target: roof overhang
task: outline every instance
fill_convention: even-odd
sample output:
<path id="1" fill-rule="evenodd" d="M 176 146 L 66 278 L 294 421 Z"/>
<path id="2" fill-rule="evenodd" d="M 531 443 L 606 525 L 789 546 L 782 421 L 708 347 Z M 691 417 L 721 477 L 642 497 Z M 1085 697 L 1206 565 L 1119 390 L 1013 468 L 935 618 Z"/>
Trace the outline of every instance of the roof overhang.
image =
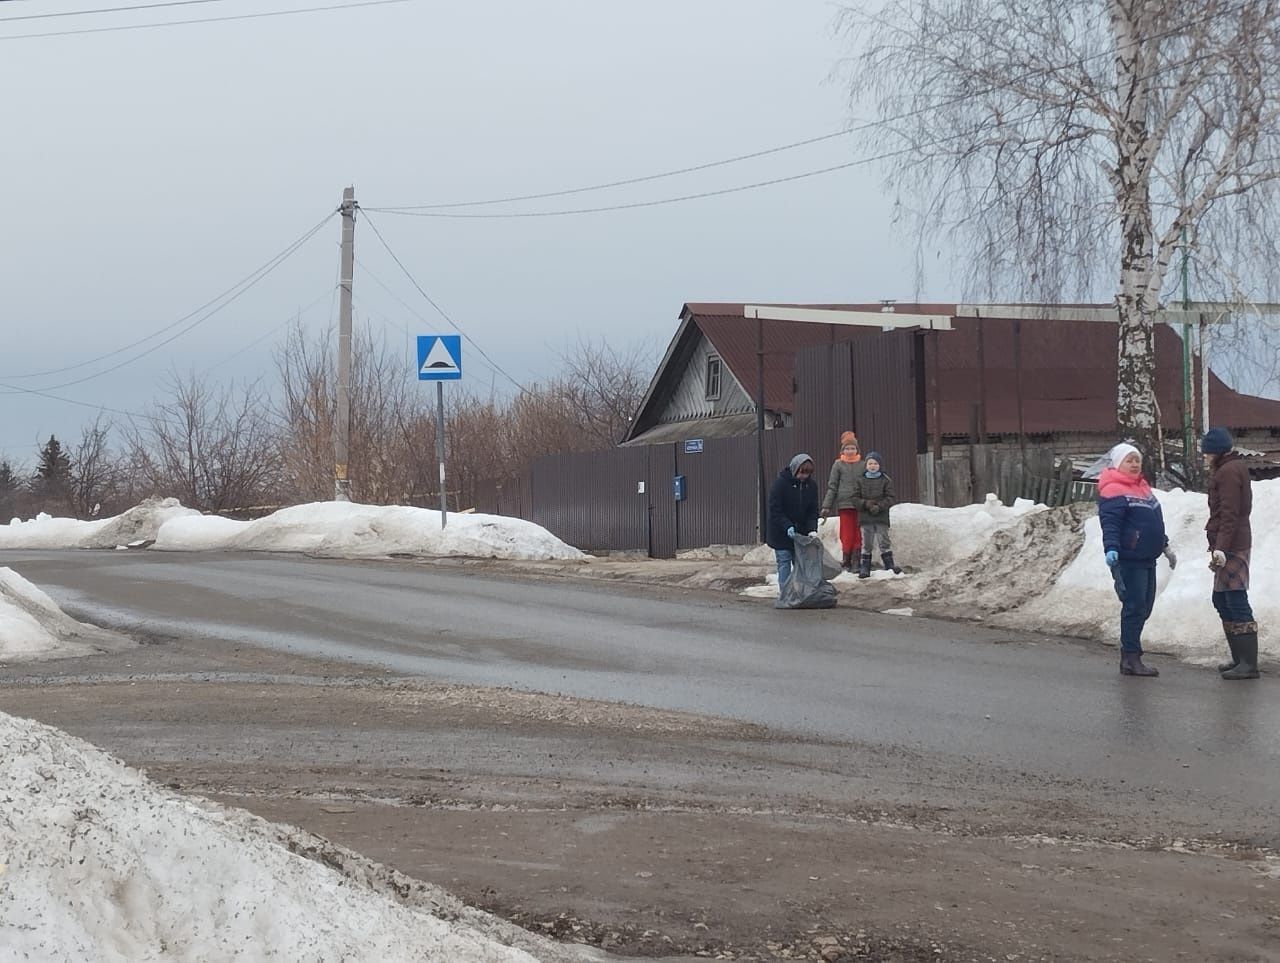
<path id="1" fill-rule="evenodd" d="M 752 319 L 875 327 L 885 330 L 904 328 L 921 328 L 929 330 L 952 330 L 951 316 L 939 314 L 911 314 L 889 310 L 873 311 L 797 308 L 762 305 L 744 305 L 744 317 Z"/>
<path id="2" fill-rule="evenodd" d="M 955 317 L 970 319 L 1075 321 L 1119 323 L 1118 309 L 1113 306 L 1072 306 L 1037 304 L 957 304 Z M 1280 305 L 1272 303 L 1222 302 L 1190 302 L 1186 309 L 1161 308 L 1154 312 L 1155 322 L 1175 325 L 1226 322 L 1233 314 L 1247 313 L 1263 315 L 1280 313 Z"/>

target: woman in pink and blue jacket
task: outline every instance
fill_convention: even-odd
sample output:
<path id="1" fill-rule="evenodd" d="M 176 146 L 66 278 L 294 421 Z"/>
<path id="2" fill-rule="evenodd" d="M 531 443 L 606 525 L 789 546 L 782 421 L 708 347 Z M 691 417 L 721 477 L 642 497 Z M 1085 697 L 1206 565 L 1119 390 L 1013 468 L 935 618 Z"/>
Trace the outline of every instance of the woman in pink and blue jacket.
<path id="1" fill-rule="evenodd" d="M 1142 472 L 1142 454 L 1134 445 L 1122 443 L 1110 450 L 1110 466 L 1102 471 L 1098 482 L 1098 502 L 1106 564 L 1111 568 L 1117 594 L 1122 602 L 1120 674 L 1147 677 L 1158 676 L 1158 670 L 1143 663 L 1141 637 L 1143 629 L 1153 610 L 1156 591 L 1156 561 L 1162 553 L 1168 558 L 1171 568 L 1176 566 L 1176 557 L 1169 546 L 1160 505 Z"/>

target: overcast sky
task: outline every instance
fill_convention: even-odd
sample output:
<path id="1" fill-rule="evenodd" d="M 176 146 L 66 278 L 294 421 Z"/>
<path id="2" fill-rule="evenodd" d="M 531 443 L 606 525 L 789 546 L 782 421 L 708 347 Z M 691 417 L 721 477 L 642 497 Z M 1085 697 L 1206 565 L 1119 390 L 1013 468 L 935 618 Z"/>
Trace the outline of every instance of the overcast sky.
<path id="1" fill-rule="evenodd" d="M 7 194 L 0 250 L 1 384 L 38 389 L 86 404 L 137 412 L 156 396 L 165 372 L 203 370 L 223 381 L 272 372 L 271 351 L 293 313 L 317 333 L 332 322 L 340 224 L 336 216 L 296 254 L 225 311 L 138 361 L 72 385 L 155 345 L 159 338 L 97 363 L 34 379 L 16 376 L 71 366 L 114 351 L 177 320 L 254 271 L 336 208 L 348 183 L 364 207 L 443 203 L 564 189 L 701 163 L 839 130 L 853 119 L 842 88 L 830 75 L 849 45 L 832 30 L 837 6 L 825 0 L 658 0 L 640 5 L 578 0 L 430 0 L 248 20 L 41 38 L 9 39 L 28 34 L 321 6 L 343 0 L 209 0 L 160 10 L 0 22 L 0 115 Z M 523 382 L 553 373 L 559 352 L 581 336 L 665 347 L 685 300 L 843 301 L 915 296 L 912 250 L 895 231 L 878 171 L 856 168 L 788 184 L 665 206 L 568 217 L 461 220 L 372 214 L 374 222 L 425 288 L 504 369 Z M 648 200 L 730 187 L 839 164 L 855 155 L 849 137 L 765 158 L 621 189 L 529 202 L 502 210 L 558 210 Z M 356 318 L 383 328 L 399 347 L 413 334 L 447 330 L 363 223 L 357 226 Z M 0 393 L 0 452 L 27 463 L 51 432 L 71 443 L 95 410 L 30 394 Z M 157 1 L 6 0 L 0 19 Z M 471 352 L 463 363 L 474 386 L 503 385 Z M 419 315 L 383 290 L 376 275 Z"/>

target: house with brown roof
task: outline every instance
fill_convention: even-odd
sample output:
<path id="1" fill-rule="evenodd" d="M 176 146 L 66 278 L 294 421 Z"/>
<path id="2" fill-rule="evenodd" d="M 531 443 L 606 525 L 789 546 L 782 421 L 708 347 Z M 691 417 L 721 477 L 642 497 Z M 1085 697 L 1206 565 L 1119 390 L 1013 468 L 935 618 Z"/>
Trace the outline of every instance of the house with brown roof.
<path id="1" fill-rule="evenodd" d="M 757 394 L 763 394 L 766 429 L 793 426 L 799 409 L 834 407 L 832 426 L 853 427 L 870 445 L 879 443 L 864 429 L 876 418 L 877 397 L 901 405 L 905 396 L 895 388 L 858 392 L 809 382 L 854 380 L 857 357 L 876 351 L 882 338 L 914 339 L 900 370 L 887 372 L 882 365 L 863 366 L 861 380 L 885 378 L 886 386 L 911 381 L 918 453 L 933 450 L 940 455 L 957 446 L 1051 444 L 1063 455 L 1105 451 L 1116 439 L 1115 401 L 1117 373 L 1116 323 L 1088 319 L 1108 309 L 1105 305 L 1026 306 L 1025 317 L 1006 305 L 997 317 L 981 317 L 979 307 L 947 303 L 919 304 L 769 305 L 781 316 L 811 315 L 815 320 L 757 320 L 744 316 L 745 303 L 690 302 L 681 307 L 679 326 L 623 443 L 641 445 L 750 434 L 756 429 Z M 1197 388 L 1207 379 L 1211 424 L 1229 426 L 1246 445 L 1262 451 L 1280 452 L 1280 401 L 1243 394 L 1228 387 L 1216 374 L 1202 372 L 1196 355 L 1191 379 Z M 1156 329 L 1157 391 L 1163 428 L 1170 437 L 1180 437 L 1184 414 L 1182 340 L 1169 323 Z M 826 312 L 858 312 L 889 317 L 922 315 L 944 320 L 931 328 L 884 331 L 875 324 L 823 323 Z M 844 345 L 852 367 L 806 364 L 804 359 L 827 355 L 834 345 Z M 825 438 L 801 427 L 800 444 Z"/>

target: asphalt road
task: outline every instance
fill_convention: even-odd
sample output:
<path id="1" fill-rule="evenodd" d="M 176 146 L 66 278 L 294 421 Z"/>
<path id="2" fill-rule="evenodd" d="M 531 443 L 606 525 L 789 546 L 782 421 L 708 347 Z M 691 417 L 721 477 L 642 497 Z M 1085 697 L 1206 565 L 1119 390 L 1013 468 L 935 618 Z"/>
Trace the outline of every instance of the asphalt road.
<path id="1" fill-rule="evenodd" d="M 1161 679 L 1120 678 L 1113 649 L 954 624 L 838 609 L 826 612 L 776 612 L 766 603 L 722 594 L 682 592 L 557 579 L 530 579 L 406 562 L 349 562 L 288 557 L 107 552 L 6 552 L 0 560 L 40 586 L 78 618 L 139 634 L 209 639 L 209 646 L 245 642 L 282 651 L 369 665 L 446 681 L 503 686 L 726 716 L 820 738 L 923 752 L 986 768 L 1123 789 L 1126 798 L 1139 791 L 1202 819 L 1207 829 L 1242 830 L 1270 846 L 1280 842 L 1280 707 L 1270 682 L 1227 685 L 1211 672 L 1160 659 Z"/>

